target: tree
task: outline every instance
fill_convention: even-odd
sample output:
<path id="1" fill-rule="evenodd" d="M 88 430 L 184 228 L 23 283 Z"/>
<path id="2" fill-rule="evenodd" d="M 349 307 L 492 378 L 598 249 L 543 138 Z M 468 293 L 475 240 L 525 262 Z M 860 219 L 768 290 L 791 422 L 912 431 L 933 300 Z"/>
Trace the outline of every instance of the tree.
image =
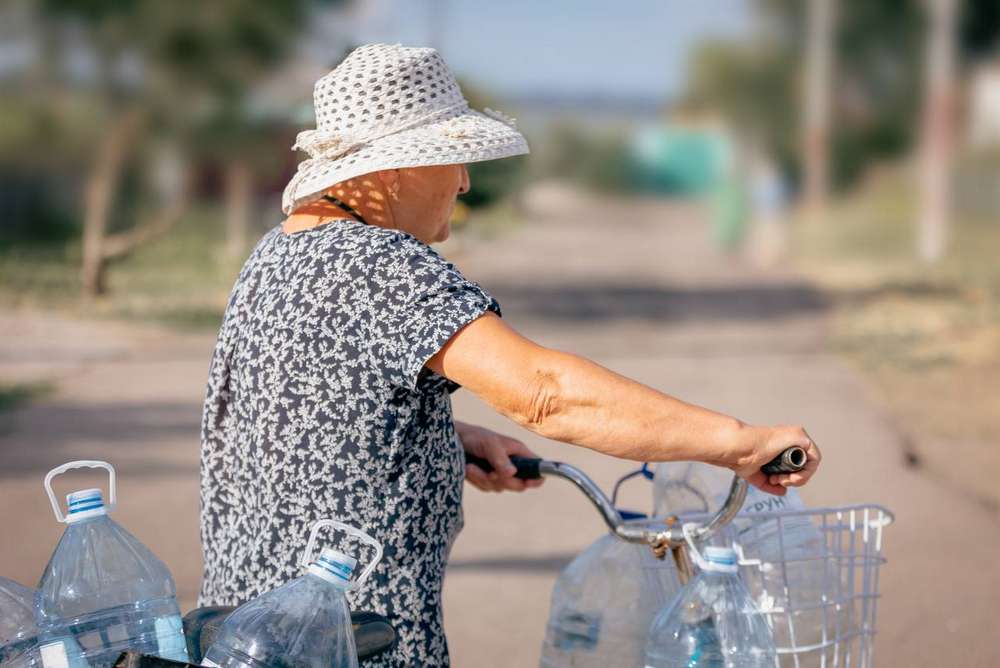
<path id="1" fill-rule="evenodd" d="M 252 0 L 221 0 L 216 2 L 137 0 L 38 0 L 38 8 L 56 30 L 70 28 L 83 37 L 76 49 L 89 52 L 95 65 L 94 84 L 88 93 L 98 111 L 98 122 L 93 125 L 93 160 L 85 179 L 82 284 L 85 295 L 97 295 L 105 290 L 105 272 L 108 261 L 165 232 L 182 213 L 187 203 L 189 159 L 199 126 L 217 117 L 220 109 L 238 109 L 248 90 L 289 54 L 315 3 L 304 0 L 281 2 L 256 2 Z M 125 230 L 112 230 L 112 215 L 127 164 L 144 158 L 159 166 L 154 171 L 168 171 L 164 159 L 172 163 L 174 193 L 161 192 L 159 207 Z M 145 150 L 150 143 L 170 146 L 167 150 Z M 60 40 L 49 41 L 57 49 Z M 68 86 L 61 93 L 73 92 Z"/>
<path id="2" fill-rule="evenodd" d="M 806 57 L 803 107 L 804 111 L 803 136 L 802 140 L 806 207 L 813 215 L 821 215 L 826 203 L 828 186 L 829 134 L 830 104 L 833 63 L 833 39 L 835 24 L 835 0 L 809 0 L 807 18 L 807 50 Z"/>
<path id="3" fill-rule="evenodd" d="M 925 262 L 935 262 L 942 257 L 947 245 L 950 219 L 951 199 L 950 181 L 954 140 L 954 115 L 956 91 L 955 70 L 957 31 L 957 0 L 925 0 L 930 17 L 930 28 L 927 34 L 926 63 L 927 78 L 923 116 L 921 171 L 921 207 L 918 230 L 918 255 Z"/>

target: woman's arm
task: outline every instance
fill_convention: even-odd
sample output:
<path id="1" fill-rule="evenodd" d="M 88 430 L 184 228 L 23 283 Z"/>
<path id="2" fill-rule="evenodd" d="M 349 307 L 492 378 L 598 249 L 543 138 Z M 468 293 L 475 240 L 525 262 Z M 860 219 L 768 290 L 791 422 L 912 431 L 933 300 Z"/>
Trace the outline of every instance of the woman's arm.
<path id="1" fill-rule="evenodd" d="M 466 387 L 505 416 L 545 437 L 586 447 L 620 458 L 651 462 L 677 460 L 699 461 L 730 468 L 756 486 L 775 494 L 783 494 L 785 487 L 805 484 L 820 462 L 819 450 L 801 427 L 759 427 L 747 425 L 733 418 L 680 400 L 619 375 L 584 358 L 539 346 L 516 332 L 490 312 L 461 329 L 427 364 L 432 370 Z M 810 461 L 800 473 L 766 476 L 758 469 L 789 446 L 805 447 Z"/>

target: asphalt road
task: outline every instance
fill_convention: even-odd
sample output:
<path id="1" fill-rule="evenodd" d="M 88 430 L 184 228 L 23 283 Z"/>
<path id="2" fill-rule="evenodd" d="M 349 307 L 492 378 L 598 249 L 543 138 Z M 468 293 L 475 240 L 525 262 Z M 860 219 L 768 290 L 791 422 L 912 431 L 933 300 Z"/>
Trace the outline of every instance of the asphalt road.
<path id="1" fill-rule="evenodd" d="M 619 372 L 676 395 L 757 422 L 803 423 L 825 451 L 824 467 L 802 497 L 815 508 L 877 502 L 896 512 L 896 523 L 884 532 L 888 564 L 882 569 L 876 657 L 880 666 L 1000 666 L 1000 642 L 993 632 L 1000 573 L 994 563 L 1000 547 L 1000 517 L 960 489 L 904 462 L 896 429 L 858 374 L 826 350 L 827 299 L 792 274 L 760 271 L 715 251 L 697 208 L 661 202 L 589 199 L 569 191 L 546 187 L 526 199 L 533 224 L 490 242 L 466 239 L 445 249 L 471 277 L 486 285 L 501 301 L 508 322 L 543 344 L 583 354 Z M 49 396 L 0 417 L 0 573 L 28 584 L 35 583 L 60 533 L 40 484 L 46 470 L 72 458 L 107 458 L 118 466 L 121 503 L 115 515 L 168 563 L 178 583 L 183 608 L 194 604 L 200 571 L 197 525 L 197 473 L 199 412 L 212 336 L 186 336 L 128 325 L 70 320 L 57 314 L 0 313 L 0 376 L 5 380 L 51 379 L 55 389 Z M 536 491 L 520 495 L 488 495 L 466 488 L 465 529 L 456 544 L 445 585 L 445 617 L 454 666 L 536 666 L 554 580 L 565 563 L 602 533 L 600 521 L 580 495 L 555 479 Z M 607 487 L 633 465 L 571 446 L 545 441 L 517 428 L 464 391 L 454 395 L 455 416 L 520 436 L 544 456 L 573 462 Z M 649 507 L 649 489 L 639 486 L 630 493 L 631 505 Z M 71 486 L 100 481 L 98 476 L 79 476 Z"/>

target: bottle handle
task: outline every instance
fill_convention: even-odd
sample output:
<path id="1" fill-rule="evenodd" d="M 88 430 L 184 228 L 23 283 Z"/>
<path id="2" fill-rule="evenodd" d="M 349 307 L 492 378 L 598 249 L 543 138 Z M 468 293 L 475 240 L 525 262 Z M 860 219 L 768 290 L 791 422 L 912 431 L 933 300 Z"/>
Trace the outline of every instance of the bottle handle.
<path id="1" fill-rule="evenodd" d="M 57 521 L 65 523 L 66 519 L 56 498 L 51 485 L 52 479 L 56 476 L 71 470 L 81 468 L 102 468 L 109 472 L 109 501 L 106 505 L 109 511 L 114 509 L 116 505 L 116 473 L 114 467 L 108 462 L 96 460 L 78 460 L 66 463 L 49 471 L 44 478 L 44 486 L 52 506 Z"/>
<path id="2" fill-rule="evenodd" d="M 379 542 L 368 534 L 361 530 L 341 522 L 330 519 L 322 519 L 315 522 L 312 526 L 302 562 L 302 566 L 308 566 L 311 562 L 312 555 L 320 528 L 328 527 L 338 529 L 347 534 L 355 537 L 374 548 L 375 556 L 360 574 L 357 579 L 350 583 L 350 589 L 355 589 L 359 587 L 368 579 L 383 556 L 383 547 Z"/>

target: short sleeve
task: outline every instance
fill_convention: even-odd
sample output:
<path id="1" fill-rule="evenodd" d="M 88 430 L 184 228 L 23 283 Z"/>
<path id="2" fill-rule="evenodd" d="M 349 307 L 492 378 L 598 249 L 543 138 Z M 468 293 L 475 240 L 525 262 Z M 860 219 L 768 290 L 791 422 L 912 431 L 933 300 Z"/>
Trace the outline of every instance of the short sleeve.
<path id="1" fill-rule="evenodd" d="M 393 268 L 383 296 L 387 320 L 381 330 L 386 335 L 377 352 L 387 380 L 393 385 L 411 390 L 416 388 L 426 362 L 435 354 L 462 328 L 489 311 L 501 315 L 500 304 L 478 284 L 464 277 L 458 269 L 428 246 L 408 235 L 401 235 L 392 242 Z M 449 383 L 449 391 L 457 390 L 458 384 Z"/>

